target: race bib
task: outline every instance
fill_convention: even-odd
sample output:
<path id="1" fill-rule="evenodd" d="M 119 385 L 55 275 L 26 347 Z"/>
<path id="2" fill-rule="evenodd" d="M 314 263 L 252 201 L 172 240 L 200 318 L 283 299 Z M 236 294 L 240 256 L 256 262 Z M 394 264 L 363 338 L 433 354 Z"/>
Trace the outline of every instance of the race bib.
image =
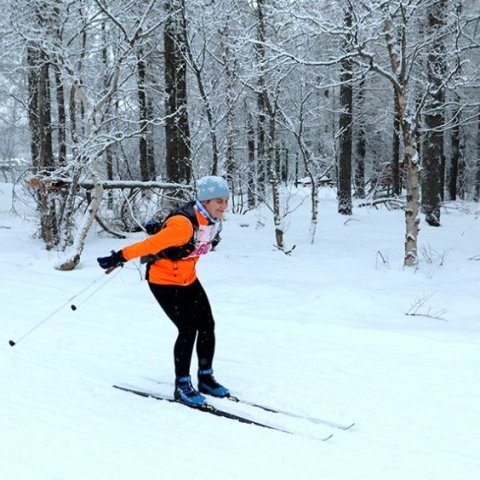
<path id="1" fill-rule="evenodd" d="M 196 233 L 196 247 L 194 250 L 187 258 L 199 257 L 199 256 L 207 254 L 211 250 L 212 246 L 212 242 L 218 232 L 220 224 L 218 223 L 211 225 L 200 225 Z"/>

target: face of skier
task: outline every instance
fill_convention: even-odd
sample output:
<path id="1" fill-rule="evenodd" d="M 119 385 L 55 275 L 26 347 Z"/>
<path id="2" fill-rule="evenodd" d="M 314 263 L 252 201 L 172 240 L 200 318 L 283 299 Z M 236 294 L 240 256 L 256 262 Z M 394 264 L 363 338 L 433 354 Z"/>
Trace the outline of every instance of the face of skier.
<path id="1" fill-rule="evenodd" d="M 224 212 L 227 211 L 229 198 L 227 197 L 221 197 L 202 202 L 209 215 L 220 220 L 223 219 Z"/>

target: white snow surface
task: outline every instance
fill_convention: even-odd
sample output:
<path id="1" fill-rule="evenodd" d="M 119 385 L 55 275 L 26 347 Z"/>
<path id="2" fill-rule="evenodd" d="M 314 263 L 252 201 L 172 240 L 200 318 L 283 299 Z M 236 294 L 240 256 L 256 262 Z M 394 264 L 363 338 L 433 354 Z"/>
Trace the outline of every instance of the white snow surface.
<path id="1" fill-rule="evenodd" d="M 134 233 L 125 241 L 113 239 L 98 230 L 91 233 L 79 267 L 70 273 L 54 270 L 60 254 L 46 251 L 41 241 L 34 238 L 33 206 L 25 206 L 18 216 L 11 213 L 11 185 L 0 183 L 0 287 L 2 293 L 0 331 L 0 480 L 144 480 L 173 478 L 203 480 L 245 479 L 400 480 L 472 480 L 480 478 L 480 296 L 480 221 L 478 204 L 456 202 L 443 207 L 441 228 L 432 228 L 422 223 L 419 241 L 421 261 L 417 269 L 403 269 L 404 214 L 398 210 L 355 208 L 352 218 L 339 216 L 334 190 L 322 189 L 319 207 L 320 215 L 315 245 L 309 243 L 309 202 L 307 189 L 294 192 L 289 205 L 302 204 L 288 218 L 287 247 L 297 246 L 289 256 L 272 247 L 274 236 L 268 209 L 241 215 L 227 214 L 219 248 L 199 261 L 199 277 L 208 292 L 216 320 L 217 346 L 214 366 L 216 378 L 241 398 L 301 414 L 341 423 L 357 422 L 355 428 L 345 431 L 220 400 L 215 405 L 296 432 L 291 435 L 219 418 L 178 405 L 135 396 L 112 388 L 118 382 L 166 394 L 172 394 L 174 327 L 154 301 L 136 261 L 106 277 L 94 259 L 143 237 Z M 318 439 L 332 433 L 334 437 L 325 442 Z M 11 339 L 19 341 L 13 349 L 7 342 Z"/>

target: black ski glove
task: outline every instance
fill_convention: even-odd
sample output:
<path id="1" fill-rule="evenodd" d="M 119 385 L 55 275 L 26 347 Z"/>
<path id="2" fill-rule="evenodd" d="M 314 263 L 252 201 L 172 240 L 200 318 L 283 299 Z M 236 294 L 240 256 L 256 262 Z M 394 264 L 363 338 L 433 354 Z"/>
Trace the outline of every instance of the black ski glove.
<path id="1" fill-rule="evenodd" d="M 102 257 L 97 257 L 97 261 L 100 267 L 106 270 L 110 269 L 114 269 L 118 267 L 123 265 L 126 261 L 121 251 L 116 252 L 112 250 L 112 254 L 110 256 Z"/>

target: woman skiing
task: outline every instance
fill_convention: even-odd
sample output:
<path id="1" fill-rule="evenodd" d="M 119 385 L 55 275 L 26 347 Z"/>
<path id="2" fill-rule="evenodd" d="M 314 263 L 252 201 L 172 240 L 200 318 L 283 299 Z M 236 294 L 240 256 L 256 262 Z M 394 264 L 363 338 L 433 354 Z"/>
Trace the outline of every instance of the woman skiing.
<path id="1" fill-rule="evenodd" d="M 218 234 L 221 228 L 223 215 L 228 206 L 230 193 L 227 183 L 222 177 L 208 176 L 200 179 L 197 183 L 197 199 L 182 206 L 169 214 L 156 233 L 144 240 L 126 247 L 105 257 L 96 258 L 102 269 L 115 268 L 132 259 L 149 255 L 147 267 L 147 280 L 151 291 L 166 314 L 178 329 L 178 336 L 174 345 L 175 381 L 174 399 L 188 405 L 199 406 L 206 402 L 206 398 L 200 393 L 221 397 L 229 396 L 229 390 L 215 381 L 212 368 L 215 346 L 214 320 L 208 298 L 196 274 L 196 265 L 200 256 L 208 253 L 219 240 Z M 193 387 L 190 374 L 190 367 L 195 341 L 198 360 L 198 391 Z"/>

